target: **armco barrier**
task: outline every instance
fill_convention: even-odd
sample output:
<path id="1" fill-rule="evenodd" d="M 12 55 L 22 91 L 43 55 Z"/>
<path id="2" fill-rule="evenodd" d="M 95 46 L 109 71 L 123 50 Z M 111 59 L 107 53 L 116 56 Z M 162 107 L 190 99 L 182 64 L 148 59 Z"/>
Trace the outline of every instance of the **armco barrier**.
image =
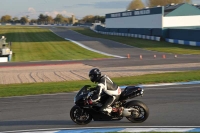
<path id="1" fill-rule="evenodd" d="M 200 42 L 190 41 L 181 40 L 173 39 L 167 39 L 169 38 L 165 39 L 167 42 L 179 44 L 193 46 L 200 46 Z"/>

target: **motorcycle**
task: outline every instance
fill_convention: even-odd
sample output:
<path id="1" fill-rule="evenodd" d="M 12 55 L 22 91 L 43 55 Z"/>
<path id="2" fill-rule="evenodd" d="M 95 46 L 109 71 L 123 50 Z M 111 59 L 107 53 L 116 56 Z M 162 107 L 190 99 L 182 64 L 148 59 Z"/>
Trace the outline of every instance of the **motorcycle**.
<path id="1" fill-rule="evenodd" d="M 91 91 L 95 88 L 89 88 L 92 86 L 86 85 L 82 87 L 75 97 L 74 99 L 75 105 L 71 108 L 70 112 L 70 116 L 73 122 L 80 125 L 84 125 L 89 123 L 93 120 L 92 119 L 95 121 L 109 121 L 120 120 L 124 117 L 126 117 L 130 122 L 135 123 L 139 123 L 143 122 L 148 118 L 149 114 L 149 110 L 147 106 L 142 102 L 137 100 L 128 101 L 126 100 L 131 99 L 138 96 L 143 96 L 143 94 L 144 90 L 140 87 L 132 86 L 128 86 L 122 91 L 120 96 L 118 100 L 114 102 L 111 106 L 112 107 L 112 111 L 109 115 L 100 111 L 100 109 L 105 102 L 108 96 L 105 92 L 101 94 L 101 98 L 99 102 L 95 104 L 89 104 L 88 101 L 91 97 L 94 91 Z"/>

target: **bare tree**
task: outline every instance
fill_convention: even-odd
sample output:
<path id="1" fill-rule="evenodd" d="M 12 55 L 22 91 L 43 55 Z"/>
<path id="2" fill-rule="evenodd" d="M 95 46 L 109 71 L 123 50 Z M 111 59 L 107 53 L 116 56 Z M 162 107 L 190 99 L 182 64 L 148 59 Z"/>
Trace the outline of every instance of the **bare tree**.
<path id="1" fill-rule="evenodd" d="M 164 6 L 168 4 L 175 3 L 175 4 L 186 3 L 192 3 L 192 0 L 147 0 L 147 5 L 150 7 L 159 6 L 157 5 Z"/>
<path id="2" fill-rule="evenodd" d="M 130 10 L 141 9 L 145 7 L 143 2 L 140 0 L 132 0 L 130 4 L 128 5 L 127 10 Z"/>

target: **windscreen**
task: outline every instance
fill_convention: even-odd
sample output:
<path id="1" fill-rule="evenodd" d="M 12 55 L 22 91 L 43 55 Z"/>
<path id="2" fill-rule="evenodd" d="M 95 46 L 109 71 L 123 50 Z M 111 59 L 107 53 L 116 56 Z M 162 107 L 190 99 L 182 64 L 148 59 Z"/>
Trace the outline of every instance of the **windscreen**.
<path id="1" fill-rule="evenodd" d="M 92 86 L 88 85 L 85 85 L 85 86 L 81 88 L 79 92 L 77 93 L 76 97 L 79 97 L 80 96 L 88 93 L 88 88 Z"/>

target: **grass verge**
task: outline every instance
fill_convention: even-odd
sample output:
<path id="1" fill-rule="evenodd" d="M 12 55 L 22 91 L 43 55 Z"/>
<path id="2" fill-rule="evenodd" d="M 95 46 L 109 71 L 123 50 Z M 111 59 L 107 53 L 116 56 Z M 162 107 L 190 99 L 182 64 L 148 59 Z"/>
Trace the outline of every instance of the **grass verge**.
<path id="1" fill-rule="evenodd" d="M 86 84 L 94 86 L 89 80 L 85 80 L 87 81 L 74 81 L 46 83 L 38 83 L 20 84 L 0 85 L 0 97 L 20 96 L 28 95 L 45 94 L 59 93 L 76 91 Z M 149 74 L 145 75 L 128 77 L 118 78 L 113 78 L 113 81 L 117 83 L 119 85 L 133 85 L 155 83 L 167 83 L 176 82 L 189 81 L 200 80 L 200 70 L 196 71 L 178 72 L 167 73 L 155 74 Z"/>
<path id="2" fill-rule="evenodd" d="M 148 50 L 163 52 L 169 53 L 180 54 L 200 54 L 200 47 L 186 46 L 187 45 L 174 44 L 163 41 L 158 42 L 156 41 L 147 40 L 135 38 L 127 37 L 114 36 L 108 35 L 104 35 L 96 33 L 87 28 L 70 28 L 73 30 L 82 34 L 93 37 L 102 38 L 111 40 L 125 44 L 141 48 Z"/>
<path id="3" fill-rule="evenodd" d="M 4 36 L 7 38 L 6 42 L 12 42 L 12 46 L 11 48 L 13 52 L 12 62 L 13 61 L 17 61 L 15 62 L 24 61 L 33 61 L 52 60 L 80 60 L 84 59 L 103 58 L 108 58 L 108 56 L 102 55 L 85 49 L 75 44 L 60 37 L 59 37 L 50 31 L 51 30 L 36 27 L 16 26 L 0 26 L 0 36 Z"/>

